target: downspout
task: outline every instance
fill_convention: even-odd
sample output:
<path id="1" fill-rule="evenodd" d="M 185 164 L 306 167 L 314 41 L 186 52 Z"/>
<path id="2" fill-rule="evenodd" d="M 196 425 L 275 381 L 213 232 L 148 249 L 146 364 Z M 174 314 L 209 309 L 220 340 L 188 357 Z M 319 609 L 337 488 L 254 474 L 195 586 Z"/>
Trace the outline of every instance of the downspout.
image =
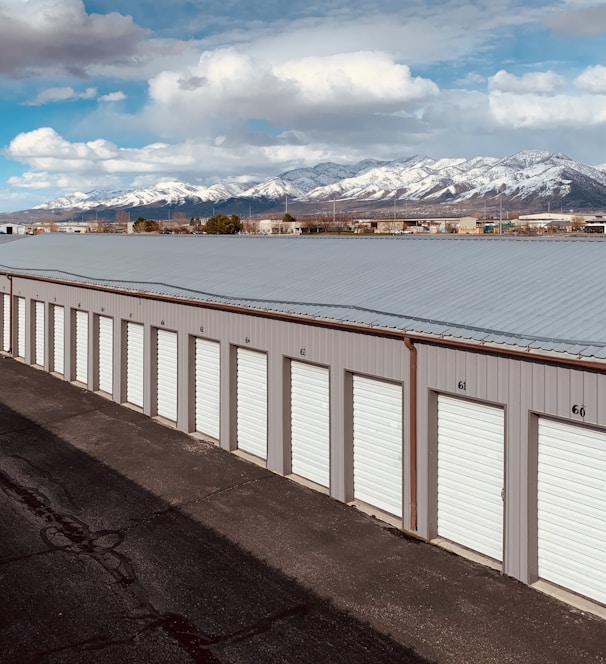
<path id="1" fill-rule="evenodd" d="M 417 349 L 409 336 L 405 336 L 404 341 L 405 345 L 409 352 L 409 368 L 410 372 L 409 381 L 410 406 L 409 410 L 410 434 L 410 530 L 417 531 Z"/>
<path id="2" fill-rule="evenodd" d="M 7 280 L 8 278 L 10 284 L 9 295 L 9 347 L 7 352 L 12 356 L 13 354 L 13 275 L 9 274 L 6 274 Z"/>

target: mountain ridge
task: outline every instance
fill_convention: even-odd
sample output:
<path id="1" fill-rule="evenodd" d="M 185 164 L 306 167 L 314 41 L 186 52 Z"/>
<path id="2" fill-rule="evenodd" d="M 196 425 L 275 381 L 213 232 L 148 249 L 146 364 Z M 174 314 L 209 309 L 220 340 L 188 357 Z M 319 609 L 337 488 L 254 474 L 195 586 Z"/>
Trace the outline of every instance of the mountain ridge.
<path id="1" fill-rule="evenodd" d="M 434 159 L 420 154 L 389 161 L 367 159 L 352 165 L 323 162 L 311 167 L 292 169 L 260 182 L 241 183 L 228 180 L 206 186 L 167 180 L 151 187 L 110 192 L 99 190 L 72 193 L 34 207 L 34 211 L 76 211 L 83 212 L 153 207 L 188 208 L 203 205 L 221 206 L 227 202 L 254 205 L 255 209 L 275 206 L 286 201 L 302 204 L 318 204 L 337 201 L 342 202 L 385 205 L 400 202 L 440 205 L 482 205 L 497 199 L 524 208 L 543 207 L 547 204 L 578 208 L 606 208 L 606 164 L 591 166 L 577 162 L 562 154 L 527 149 L 504 158 L 486 157 Z"/>

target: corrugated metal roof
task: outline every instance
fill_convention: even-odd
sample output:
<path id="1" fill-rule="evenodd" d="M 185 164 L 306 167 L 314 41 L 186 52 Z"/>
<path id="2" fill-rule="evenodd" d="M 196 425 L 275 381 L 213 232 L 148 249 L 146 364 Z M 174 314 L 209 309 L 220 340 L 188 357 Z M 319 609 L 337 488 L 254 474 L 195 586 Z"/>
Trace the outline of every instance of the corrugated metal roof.
<path id="1" fill-rule="evenodd" d="M 10 234 L 0 233 L 0 244 L 2 244 L 25 238 L 26 237 L 25 235 L 17 234 Z"/>
<path id="2" fill-rule="evenodd" d="M 217 302 L 404 331 L 606 358 L 606 291 L 603 286 L 606 240 L 578 238 L 550 239 L 439 237 L 352 238 L 76 235 L 50 234 L 0 246 L 0 269 L 22 273 L 209 302 Z"/>

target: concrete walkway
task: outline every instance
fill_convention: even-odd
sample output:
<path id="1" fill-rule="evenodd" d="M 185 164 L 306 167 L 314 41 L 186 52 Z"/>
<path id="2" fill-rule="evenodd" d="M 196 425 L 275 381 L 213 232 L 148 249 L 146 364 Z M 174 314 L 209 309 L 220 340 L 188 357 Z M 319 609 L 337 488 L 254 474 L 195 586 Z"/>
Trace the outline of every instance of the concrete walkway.
<path id="1" fill-rule="evenodd" d="M 416 664 L 511 663 L 536 664 L 606 662 L 606 622 L 572 608 L 485 567 L 408 538 L 386 524 L 215 447 L 160 425 L 140 414 L 9 359 L 1 359 L 0 372 L 0 662 L 8 664 L 91 662 L 141 664 L 184 662 L 215 663 L 407 663 Z"/>

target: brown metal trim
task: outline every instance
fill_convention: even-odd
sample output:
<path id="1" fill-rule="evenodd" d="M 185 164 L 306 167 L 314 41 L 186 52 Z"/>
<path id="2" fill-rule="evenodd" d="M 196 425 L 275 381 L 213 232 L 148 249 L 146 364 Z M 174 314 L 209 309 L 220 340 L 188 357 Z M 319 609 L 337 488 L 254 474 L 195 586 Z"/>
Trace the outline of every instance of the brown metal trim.
<path id="1" fill-rule="evenodd" d="M 404 343 L 409 352 L 409 369 L 410 373 L 409 380 L 410 408 L 409 406 L 410 432 L 410 511 L 410 530 L 417 531 L 417 351 L 412 340 L 407 335 L 404 339 Z"/>
<path id="2" fill-rule="evenodd" d="M 466 342 L 450 339 L 446 339 L 407 334 L 408 337 L 417 342 L 432 345 L 446 346 L 467 351 L 483 353 L 505 357 L 513 357 L 528 361 L 533 361 L 550 364 L 569 366 L 598 371 L 602 372 L 606 371 L 606 361 L 598 361 L 586 360 L 579 358 L 569 358 L 545 355 L 539 352 L 536 352 L 531 349 L 525 350 L 519 350 L 507 348 L 499 348 L 492 346 L 488 346 L 480 342 Z"/>
<path id="3" fill-rule="evenodd" d="M 451 347 L 473 352 L 477 352 L 557 365 L 569 366 L 598 371 L 606 371 L 606 362 L 546 355 L 531 349 L 519 350 L 488 345 L 481 342 L 462 341 L 453 339 L 376 327 L 369 327 L 362 324 L 346 323 L 306 317 L 302 315 L 251 308 L 244 306 L 202 301 L 151 293 L 144 291 L 134 291 L 33 275 L 26 275 L 15 273 L 1 272 L 9 278 L 15 277 L 37 281 L 116 294 L 128 297 L 135 297 L 233 313 L 265 318 L 304 325 L 311 325 L 331 329 L 400 340 L 407 338 L 414 342 Z"/>

